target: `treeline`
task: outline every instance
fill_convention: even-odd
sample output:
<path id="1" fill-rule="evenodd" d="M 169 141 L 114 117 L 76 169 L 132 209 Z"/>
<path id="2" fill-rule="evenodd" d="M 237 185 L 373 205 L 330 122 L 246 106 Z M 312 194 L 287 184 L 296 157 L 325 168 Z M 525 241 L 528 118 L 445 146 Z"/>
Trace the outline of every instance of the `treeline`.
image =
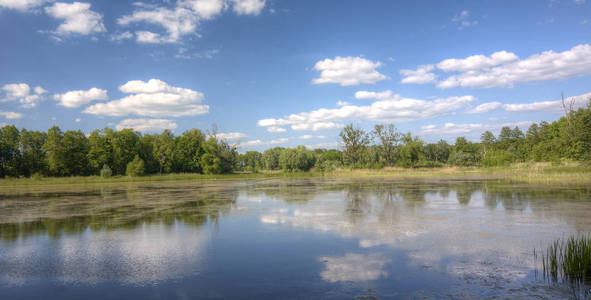
<path id="1" fill-rule="evenodd" d="M 14 126 L 4 126 L 0 131 L 0 177 L 12 176 L 11 177 L 39 175 L 48 176 L 70 176 L 101 175 L 107 177 L 113 175 L 128 175 L 137 176 L 145 174 L 168 173 L 200 173 L 215 174 L 234 172 L 239 155 L 235 147 L 214 137 L 208 138 L 201 130 L 193 129 L 185 132 L 179 136 L 174 136 L 171 131 L 166 130 L 160 134 L 149 134 L 143 135 L 130 129 L 115 131 L 109 128 L 93 131 L 88 137 L 80 130 L 62 132 L 59 127 L 52 127 L 47 132 L 19 130 Z"/>
<path id="2" fill-rule="evenodd" d="M 61 176 L 100 175 L 104 176 L 121 175 L 139 176 L 145 174 L 190 173 L 218 174 L 239 171 L 256 172 L 260 170 L 305 171 L 313 169 L 323 172 L 329 172 L 337 168 L 427 167 L 456 166 L 501 166 L 516 162 L 543 161 L 557 162 L 563 160 L 591 161 L 591 99 L 587 107 L 576 110 L 566 110 L 565 116 L 551 123 L 545 122 L 531 124 L 525 133 L 519 128 L 504 127 L 497 137 L 490 131 L 483 132 L 480 143 L 470 142 L 464 137 L 458 137 L 452 146 L 443 139 L 436 143 L 426 143 L 410 133 L 403 134 L 397 131 L 394 125 L 376 125 L 370 133 L 351 125 L 346 126 L 339 134 L 343 150 L 327 149 L 309 150 L 302 146 L 291 148 L 274 147 L 263 152 L 249 151 L 243 154 L 238 153 L 236 146 L 215 137 L 215 133 L 207 135 L 196 128 L 176 136 L 167 130 L 160 134 L 142 134 L 129 129 L 115 131 L 109 128 L 93 131 L 88 137 L 80 130 L 63 132 L 57 127 L 52 127 L 47 132 L 19 130 L 14 126 L 5 126 L 0 129 L 0 177 Z"/>

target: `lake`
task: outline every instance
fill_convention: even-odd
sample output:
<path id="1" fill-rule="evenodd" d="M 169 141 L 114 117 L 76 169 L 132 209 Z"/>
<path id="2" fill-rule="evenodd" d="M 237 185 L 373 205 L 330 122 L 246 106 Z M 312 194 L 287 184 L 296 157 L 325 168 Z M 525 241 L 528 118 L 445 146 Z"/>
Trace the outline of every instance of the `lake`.
<path id="1" fill-rule="evenodd" d="M 570 188 L 510 183 L 502 180 L 460 179 L 311 178 L 139 183 L 35 188 L 0 191 L 0 299 L 158 299 L 233 298 L 256 299 L 272 298 L 291 299 L 314 298 L 332 299 L 465 298 L 571 298 L 573 292 L 567 285 L 546 282 L 541 275 L 532 251 L 545 249 L 554 239 L 591 232 L 591 187 Z"/>

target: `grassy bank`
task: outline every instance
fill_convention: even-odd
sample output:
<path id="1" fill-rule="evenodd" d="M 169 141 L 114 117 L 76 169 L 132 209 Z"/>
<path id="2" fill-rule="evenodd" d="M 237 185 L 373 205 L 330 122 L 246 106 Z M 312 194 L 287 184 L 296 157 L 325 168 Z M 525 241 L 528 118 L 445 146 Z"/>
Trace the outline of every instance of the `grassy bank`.
<path id="1" fill-rule="evenodd" d="M 211 175 L 183 173 L 135 177 L 119 176 L 104 178 L 97 176 L 73 177 L 10 178 L 0 179 L 0 187 L 14 187 L 89 184 L 141 182 L 180 181 L 209 180 L 235 180 L 277 178 L 296 178 L 325 176 L 330 177 L 379 177 L 402 178 L 456 178 L 479 179 L 503 179 L 516 182 L 570 185 L 591 185 L 591 166 L 578 164 L 567 164 L 557 165 L 539 164 L 517 164 L 506 167 L 482 168 L 422 168 L 416 169 L 396 168 L 372 169 L 338 169 L 332 172 L 323 174 L 315 171 L 290 173 L 261 171 L 257 173 L 242 173 Z"/>

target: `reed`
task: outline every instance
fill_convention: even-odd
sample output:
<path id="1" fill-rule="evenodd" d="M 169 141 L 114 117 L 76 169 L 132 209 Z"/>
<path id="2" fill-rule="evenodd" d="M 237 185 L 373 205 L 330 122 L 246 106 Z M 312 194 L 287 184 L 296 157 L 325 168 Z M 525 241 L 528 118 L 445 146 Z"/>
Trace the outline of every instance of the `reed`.
<path id="1" fill-rule="evenodd" d="M 544 278 L 552 282 L 565 281 L 577 285 L 591 285 L 591 235 L 583 235 L 581 236 L 572 236 L 566 239 L 560 239 L 551 243 L 541 257 L 542 263 L 542 269 Z M 534 256 L 536 257 L 535 251 Z"/>

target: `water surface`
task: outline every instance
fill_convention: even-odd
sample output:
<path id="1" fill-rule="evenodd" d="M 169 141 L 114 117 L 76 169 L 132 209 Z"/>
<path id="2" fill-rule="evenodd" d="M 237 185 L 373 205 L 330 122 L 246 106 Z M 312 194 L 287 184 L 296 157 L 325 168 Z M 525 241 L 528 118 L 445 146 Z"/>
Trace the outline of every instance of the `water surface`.
<path id="1" fill-rule="evenodd" d="M 274 179 L 243 181 L 214 181 L 122 184 L 43 189 L 32 192 L 0 191 L 0 299 L 117 299 L 272 298 L 291 299 L 314 298 L 343 299 L 454 298 L 570 298 L 573 294 L 567 285 L 546 283 L 536 272 L 533 248 L 541 249 L 554 239 L 591 231 L 591 188 L 570 188 L 508 183 L 497 180 L 476 180 L 336 179 L 318 178 L 314 179 Z"/>

